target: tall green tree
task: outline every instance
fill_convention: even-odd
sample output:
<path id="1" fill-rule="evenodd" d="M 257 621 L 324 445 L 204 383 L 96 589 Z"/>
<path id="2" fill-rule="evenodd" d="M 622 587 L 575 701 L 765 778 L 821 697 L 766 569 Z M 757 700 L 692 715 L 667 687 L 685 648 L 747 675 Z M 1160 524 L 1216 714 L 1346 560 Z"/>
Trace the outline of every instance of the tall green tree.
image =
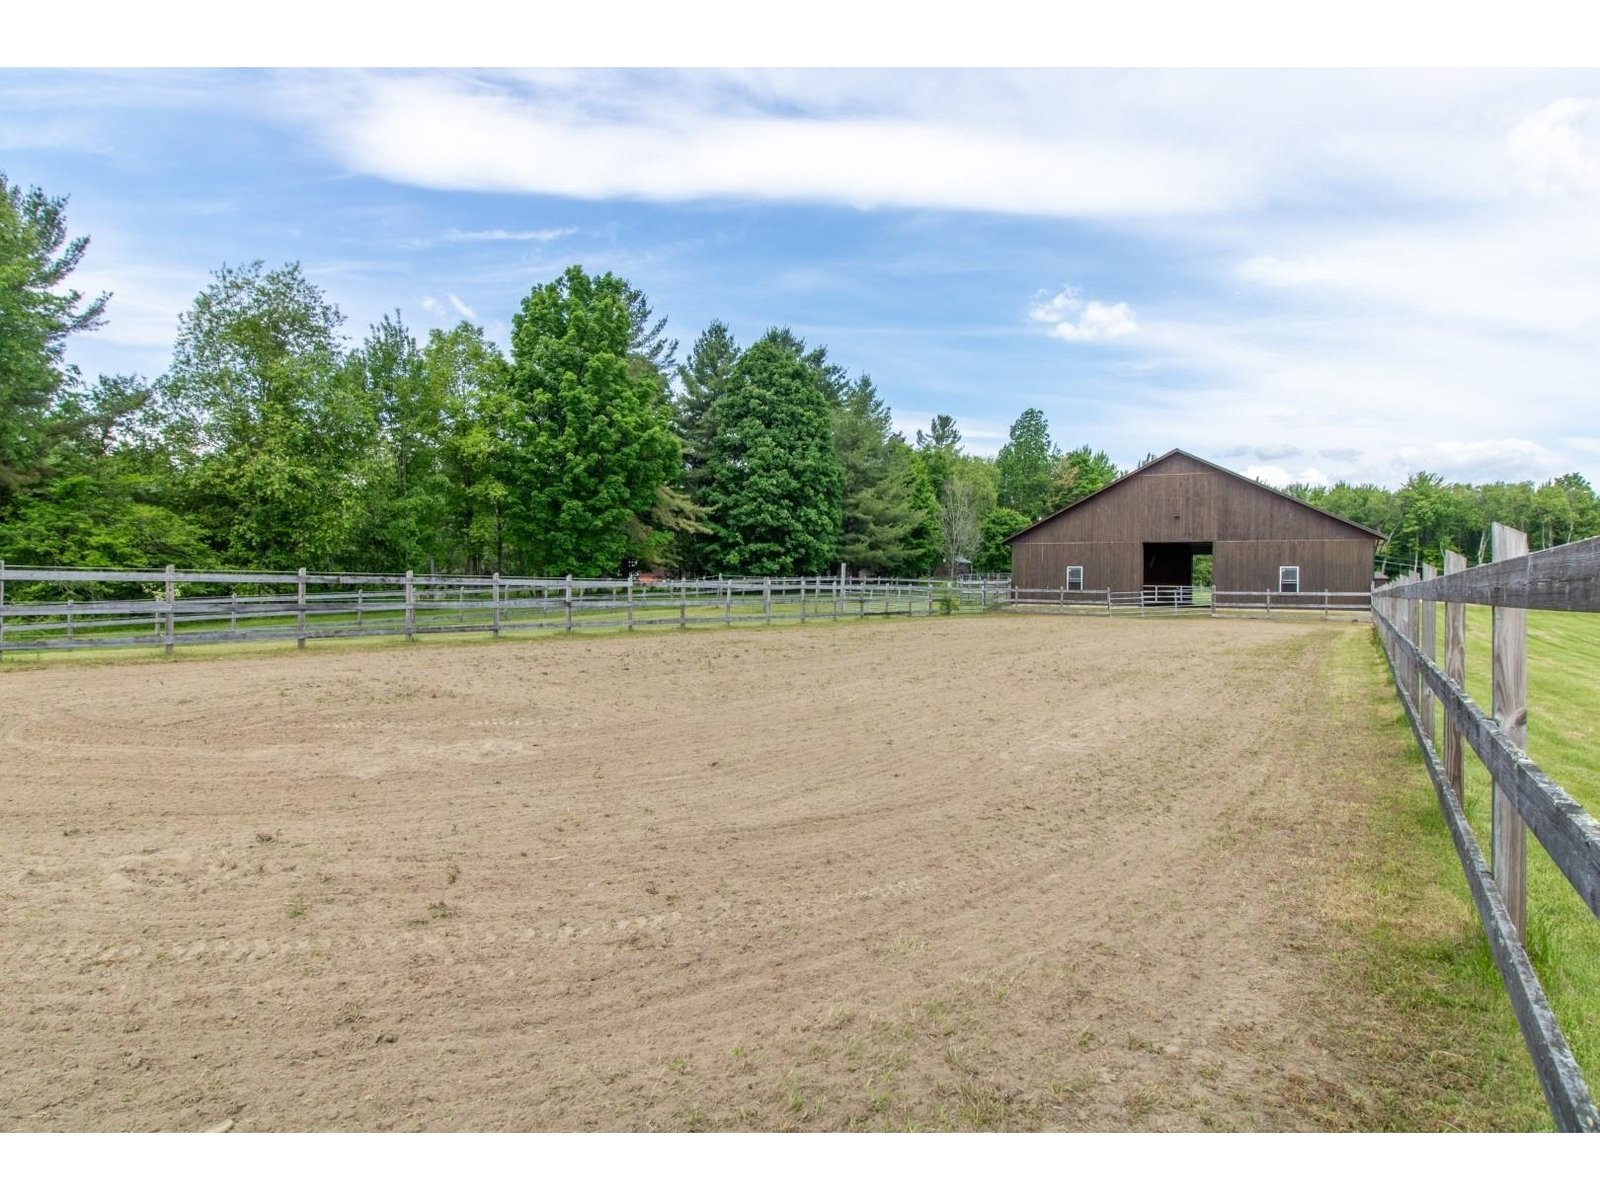
<path id="1" fill-rule="evenodd" d="M 929 484 L 935 496 L 942 496 L 945 482 L 950 476 L 954 463 L 962 454 L 962 437 L 955 418 L 946 414 L 936 414 L 925 432 L 919 429 L 915 433 L 915 445 L 918 456 L 922 460 Z"/>
<path id="2" fill-rule="evenodd" d="M 1116 465 L 1104 451 L 1096 451 L 1086 444 L 1062 454 L 1055 463 L 1045 509 L 1046 513 L 1056 511 L 1088 496 L 1115 481 L 1119 475 Z"/>
<path id="3" fill-rule="evenodd" d="M 672 432 L 664 382 L 647 352 L 635 353 L 634 344 L 641 304 L 627 282 L 609 273 L 592 277 L 575 265 L 556 280 L 531 291 L 512 321 L 511 431 L 521 454 L 513 501 L 514 530 L 525 566 L 554 574 L 607 576 L 630 567 L 648 539 L 651 519 L 680 470 L 680 445 Z"/>
<path id="4" fill-rule="evenodd" d="M 0 560 L 46 565 L 110 568 L 158 567 L 168 563 L 205 568 L 214 558 L 199 525 L 180 511 L 180 480 L 149 415 L 144 384 L 130 377 L 102 378 L 88 394 L 71 396 L 57 404 L 59 415 L 71 430 L 52 443 L 42 477 L 16 496 L 0 525 Z"/>
<path id="5" fill-rule="evenodd" d="M 171 367 L 158 385 L 172 420 L 167 431 L 184 462 L 188 510 L 205 526 L 219 556 L 228 563 L 253 567 L 326 569 L 348 562 L 360 522 L 358 471 L 375 435 L 374 416 L 345 378 L 340 312 L 294 263 L 269 271 L 258 261 L 240 268 L 221 267 L 181 319 Z"/>
<path id="6" fill-rule="evenodd" d="M 910 459 L 895 452 L 905 444 L 891 429 L 891 414 L 869 377 L 863 374 L 846 386 L 834 411 L 834 441 L 842 472 L 840 560 L 873 576 L 898 576 L 926 570 L 929 543 L 935 539 L 926 512 L 918 505 L 917 482 Z"/>
<path id="7" fill-rule="evenodd" d="M 429 396 L 429 407 L 438 411 L 441 429 L 439 455 L 444 481 L 444 517 L 449 569 L 475 574 L 503 570 L 506 564 L 507 510 L 515 479 L 515 465 L 509 427 L 509 368 L 500 352 L 477 327 L 465 322 L 447 331 L 433 330 L 422 353 L 423 386 Z"/>
<path id="8" fill-rule="evenodd" d="M 1007 538 L 1032 524 L 1026 516 L 1012 509 L 997 507 L 990 510 L 983 518 L 980 524 L 981 536 L 980 548 L 974 560 L 974 567 L 982 573 L 1006 573 L 1012 569 L 1011 550 L 1003 541 Z"/>
<path id="9" fill-rule="evenodd" d="M 446 518 L 447 484 L 440 455 L 444 429 L 441 398 L 429 385 L 424 357 L 398 311 L 384 315 L 362 344 L 348 356 L 345 372 L 372 425 L 374 434 L 360 477 L 365 528 L 354 547 L 373 569 L 394 569 L 400 564 L 416 568 L 448 562 L 451 552 Z"/>
<path id="10" fill-rule="evenodd" d="M 691 502 L 704 507 L 716 432 L 715 415 L 722 400 L 727 396 L 740 351 L 726 324 L 714 320 L 695 342 L 687 362 L 678 368 L 679 387 L 675 398 L 673 428 L 683 446 L 682 489 Z M 687 573 L 697 575 L 706 571 L 705 533 L 686 533 L 678 539 L 677 564 Z"/>
<path id="11" fill-rule="evenodd" d="M 1034 519 L 1044 515 L 1047 509 L 1057 451 L 1051 443 L 1047 421 L 1041 409 L 1029 408 L 1022 413 L 1010 428 L 1008 441 L 997 454 L 996 463 L 999 474 L 999 503 Z"/>
<path id="12" fill-rule="evenodd" d="M 64 359 L 68 336 L 101 326 L 109 296 L 88 298 L 66 283 L 87 250 L 88 237 L 67 238 L 64 197 L 48 197 L 38 188 L 23 189 L 0 174 L 0 515 L 21 489 L 44 475 L 51 445 L 82 427 L 77 418 L 61 409 L 61 402 L 82 388 L 79 372 Z"/>
<path id="13" fill-rule="evenodd" d="M 833 439 L 833 407 L 797 340 L 788 330 L 771 330 L 739 356 L 728 391 L 714 415 L 716 429 L 705 494 L 709 505 L 707 548 L 709 566 L 724 573 L 775 575 L 821 571 L 836 559 L 840 532 L 843 477 Z"/>

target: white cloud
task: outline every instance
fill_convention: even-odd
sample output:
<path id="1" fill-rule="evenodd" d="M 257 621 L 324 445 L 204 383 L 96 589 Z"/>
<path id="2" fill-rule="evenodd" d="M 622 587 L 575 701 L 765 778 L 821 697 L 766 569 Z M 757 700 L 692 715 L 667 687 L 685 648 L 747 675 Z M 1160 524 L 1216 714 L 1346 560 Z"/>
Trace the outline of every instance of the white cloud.
<path id="1" fill-rule="evenodd" d="M 1418 446 L 1403 446 L 1396 457 L 1410 471 L 1425 470 L 1443 475 L 1447 478 L 1499 479 L 1512 480 L 1548 478 L 1560 470 L 1563 459 L 1541 444 L 1522 438 L 1498 438 L 1467 442 L 1444 440 Z"/>
<path id="2" fill-rule="evenodd" d="M 446 314 L 443 306 L 436 297 L 429 295 L 423 295 L 420 301 L 422 308 L 429 314 L 439 318 L 444 318 Z"/>
<path id="3" fill-rule="evenodd" d="M 1522 184 L 1535 192 L 1585 195 L 1600 191 L 1600 150 L 1586 136 L 1584 125 L 1586 117 L 1591 120 L 1600 110 L 1600 103 L 1592 99 L 1568 97 L 1547 105 L 1518 123 L 1507 136 L 1507 149 Z"/>
<path id="4" fill-rule="evenodd" d="M 1046 327 L 1050 336 L 1072 342 L 1108 341 L 1127 336 L 1138 331 L 1139 327 L 1131 306 L 1123 302 L 1107 303 L 1097 300 L 1084 301 L 1076 288 L 1065 287 L 1053 296 L 1041 291 L 1035 297 L 1028 310 L 1029 321 Z"/>
<path id="5" fill-rule="evenodd" d="M 445 232 L 442 239 L 448 242 L 470 242 L 527 241 L 543 243 L 569 236 L 578 231 L 573 227 L 513 231 L 501 229 L 475 230 L 464 230 L 452 229 Z"/>
<path id="6" fill-rule="evenodd" d="M 288 112 L 313 126 L 345 166 L 396 182 L 432 188 L 668 201 L 722 198 L 1071 216 L 1110 216 L 1221 211 L 1247 201 L 1253 192 L 1250 165 L 1191 147 L 1181 135 L 1140 137 L 1125 129 L 1034 125 L 1022 109 L 993 112 L 994 77 L 954 75 L 949 92 L 991 92 L 988 106 L 946 109 L 926 82 L 882 73 L 842 110 L 828 103 L 833 90 L 821 76 L 771 76 L 765 89 L 750 86 L 750 77 L 717 73 L 664 75 L 447 76 L 411 74 L 351 74 L 291 77 L 283 89 Z M 907 104 L 934 98 L 935 111 Z"/>
<path id="7" fill-rule="evenodd" d="M 456 295 L 452 293 L 447 296 L 450 306 L 461 316 L 468 321 L 477 322 L 479 318 L 476 312 Z"/>
<path id="8" fill-rule="evenodd" d="M 1242 468 L 1239 473 L 1255 479 L 1271 487 L 1282 489 L 1292 483 L 1302 483 L 1317 486 L 1326 486 L 1331 482 L 1328 476 L 1317 468 L 1307 468 L 1294 473 L 1274 464 L 1254 464 Z"/>

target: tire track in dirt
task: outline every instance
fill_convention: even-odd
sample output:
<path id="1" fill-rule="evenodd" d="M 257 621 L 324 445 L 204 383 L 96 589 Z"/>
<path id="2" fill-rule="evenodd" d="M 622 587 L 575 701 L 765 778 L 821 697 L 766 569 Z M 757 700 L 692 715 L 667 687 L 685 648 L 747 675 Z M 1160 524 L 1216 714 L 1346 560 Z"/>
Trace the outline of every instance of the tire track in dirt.
<path id="1" fill-rule="evenodd" d="M 1302 737 L 1304 716 L 1284 702 L 1339 628 L 1258 623 L 1046 621 L 1027 618 L 417 648 L 30 672 L 26 707 L 0 676 L 0 721 L 19 787 L 0 857 L 0 1000 L 17 1068 L 0 1080 L 0 1124 L 16 1128 L 197 1128 L 229 1116 L 243 1128 L 742 1128 L 1005 1124 L 1015 1128 L 1274 1127 L 1274 1092 L 1293 1073 L 1332 1073 L 1296 1005 L 1316 970 L 1283 947 L 1281 911 L 1295 903 L 1296 870 L 1271 818 L 1317 804 L 1313 760 L 1286 773 L 1281 748 Z"/>

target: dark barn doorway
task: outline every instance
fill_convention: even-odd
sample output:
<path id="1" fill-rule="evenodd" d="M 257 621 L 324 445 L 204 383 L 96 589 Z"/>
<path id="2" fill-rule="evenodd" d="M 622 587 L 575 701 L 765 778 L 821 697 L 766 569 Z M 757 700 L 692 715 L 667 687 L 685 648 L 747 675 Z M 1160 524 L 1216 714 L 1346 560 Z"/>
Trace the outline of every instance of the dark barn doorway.
<path id="1" fill-rule="evenodd" d="M 1146 589 L 1192 588 L 1195 584 L 1194 571 L 1196 556 L 1211 556 L 1213 543 L 1185 542 L 1146 542 L 1144 546 L 1143 584 Z"/>

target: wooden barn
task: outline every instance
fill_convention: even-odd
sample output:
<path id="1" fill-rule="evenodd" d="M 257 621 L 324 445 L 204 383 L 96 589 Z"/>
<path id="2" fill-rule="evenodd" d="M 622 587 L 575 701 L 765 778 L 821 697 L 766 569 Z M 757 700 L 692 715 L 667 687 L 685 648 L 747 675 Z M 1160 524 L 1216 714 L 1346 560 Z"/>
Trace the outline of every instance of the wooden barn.
<path id="1" fill-rule="evenodd" d="M 1376 545 L 1383 535 L 1177 449 L 1006 539 L 1012 550 L 1012 584 L 1018 593 L 1057 591 L 1136 593 L 1193 586 L 1196 556 L 1212 556 L 1213 587 L 1219 592 L 1274 592 L 1273 603 L 1296 604 L 1292 597 L 1327 592 L 1369 593 Z"/>

